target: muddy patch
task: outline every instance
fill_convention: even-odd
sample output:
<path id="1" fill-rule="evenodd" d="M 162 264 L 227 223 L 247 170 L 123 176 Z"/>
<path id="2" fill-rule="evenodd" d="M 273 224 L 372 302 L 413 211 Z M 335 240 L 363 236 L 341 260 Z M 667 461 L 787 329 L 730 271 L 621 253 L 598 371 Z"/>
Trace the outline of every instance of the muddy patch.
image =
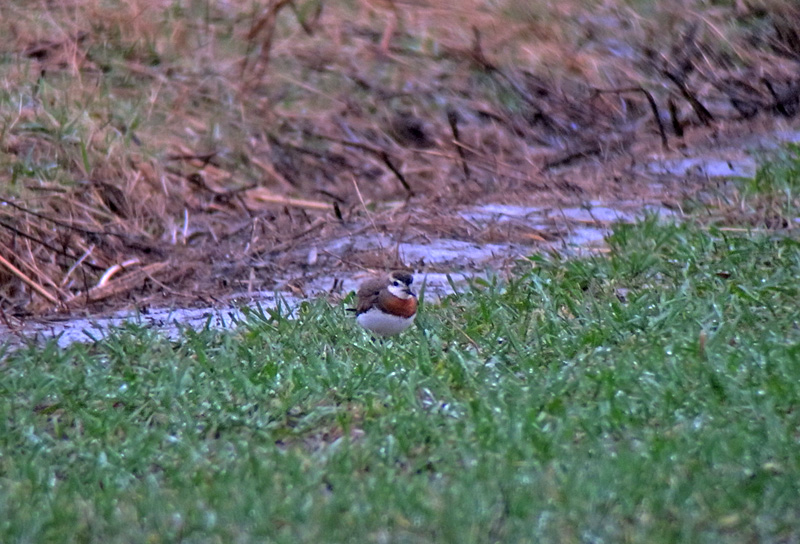
<path id="1" fill-rule="evenodd" d="M 469 279 L 507 271 L 518 260 L 533 254 L 555 252 L 570 258 L 605 251 L 605 238 L 615 223 L 631 223 L 649 214 L 668 220 L 680 220 L 680 205 L 674 205 L 675 188 L 692 180 L 752 178 L 756 172 L 758 155 L 783 143 L 800 141 L 800 132 L 785 129 L 771 137 L 752 137 L 736 142 L 741 148 L 730 147 L 700 156 L 686 157 L 665 155 L 635 164 L 628 175 L 639 176 L 650 197 L 623 199 L 572 199 L 572 203 L 537 205 L 507 201 L 445 207 L 415 207 L 410 203 L 391 205 L 363 214 L 351 214 L 339 222 L 314 220 L 280 249 L 258 249 L 257 222 L 247 223 L 252 249 L 215 263 L 194 300 L 190 294 L 167 304 L 137 301 L 126 309 L 96 309 L 92 318 L 63 316 L 25 320 L 10 318 L 0 328 L 1 340 L 17 345 L 30 341 L 56 339 L 60 346 L 99 339 L 129 322 L 156 329 L 176 338 L 182 328 L 230 328 L 243 319 L 241 305 L 275 308 L 279 301 L 289 311 L 308 298 L 326 297 L 335 304 L 357 289 L 358 283 L 373 272 L 394 268 L 414 269 L 416 285 L 424 284 L 428 301 L 434 301 L 468 284 Z M 209 286 L 209 282 L 217 282 L 218 291 Z M 238 279 L 238 283 L 228 283 L 227 278 Z"/>
<path id="2" fill-rule="evenodd" d="M 331 239 L 323 244 L 312 243 L 295 251 L 313 255 L 318 266 L 321 254 L 332 260 L 342 262 L 356 255 L 394 251 L 402 266 L 416 270 L 415 285 L 424 292 L 426 300 L 433 303 L 467 285 L 472 278 L 484 278 L 519 259 L 540 251 L 556 251 L 575 256 L 598 250 L 614 222 L 632 222 L 646 214 L 655 214 L 667 218 L 676 216 L 674 212 L 654 203 L 619 202 L 613 205 L 593 200 L 580 207 L 532 207 L 497 204 L 467 207 L 453 211 L 455 218 L 468 222 L 481 230 L 512 225 L 544 234 L 526 242 L 520 237 L 515 242 L 483 244 L 444 238 L 405 242 L 385 234 L 368 234 Z M 232 293 L 219 300 L 216 305 L 192 308 L 148 308 L 144 311 L 119 311 L 91 318 L 61 317 L 22 323 L 15 327 L 0 327 L 0 335 L 4 341 L 17 346 L 30 341 L 39 342 L 54 339 L 61 348 L 76 342 L 94 342 L 128 324 L 155 329 L 170 338 L 178 338 L 182 329 L 229 328 L 246 319 L 241 305 L 274 309 L 279 305 L 289 313 L 304 299 L 323 297 L 338 301 L 357 289 L 358 285 L 369 273 L 362 270 L 339 270 L 333 275 L 326 274 L 317 267 L 310 267 L 305 273 L 275 277 L 273 289 Z"/>
<path id="3" fill-rule="evenodd" d="M 303 295 L 299 296 L 288 288 L 293 279 L 286 279 L 279 283 L 284 289 L 277 291 L 263 291 L 251 293 L 237 293 L 226 298 L 222 306 L 212 306 L 197 308 L 167 308 L 149 309 L 145 312 L 118 311 L 109 315 L 90 318 L 73 318 L 67 317 L 33 321 L 12 329 L 0 325 L 0 342 L 15 348 L 31 343 L 41 343 L 54 340 L 59 347 L 64 348 L 76 342 L 96 342 L 126 326 L 150 328 L 171 339 L 178 339 L 184 329 L 231 329 L 248 319 L 242 308 L 246 305 L 255 309 L 274 309 L 278 306 L 291 317 L 291 313 L 305 299 L 323 297 L 338 300 L 357 289 L 360 282 L 359 273 L 353 273 L 352 277 L 342 279 L 329 277 L 317 277 L 308 281 Z M 482 273 L 467 274 L 463 273 L 429 273 L 415 275 L 415 284 L 428 303 L 435 303 L 443 297 L 454 293 L 456 289 L 465 287 L 471 279 L 487 276 Z"/>

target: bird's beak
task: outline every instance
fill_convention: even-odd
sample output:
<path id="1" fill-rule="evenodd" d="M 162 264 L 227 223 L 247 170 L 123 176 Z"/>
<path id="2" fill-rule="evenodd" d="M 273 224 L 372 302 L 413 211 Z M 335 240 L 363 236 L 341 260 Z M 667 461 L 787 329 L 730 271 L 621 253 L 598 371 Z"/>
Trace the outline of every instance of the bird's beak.
<path id="1" fill-rule="evenodd" d="M 407 293 L 412 296 L 416 297 L 417 296 L 415 292 L 409 287 L 406 288 L 406 293 Z"/>

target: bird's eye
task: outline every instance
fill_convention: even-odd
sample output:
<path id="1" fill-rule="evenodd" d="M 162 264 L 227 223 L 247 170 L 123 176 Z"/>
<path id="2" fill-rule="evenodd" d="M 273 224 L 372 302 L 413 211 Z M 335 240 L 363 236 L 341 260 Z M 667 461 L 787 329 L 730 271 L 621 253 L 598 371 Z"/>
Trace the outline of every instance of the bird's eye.
<path id="1" fill-rule="evenodd" d="M 396 280 L 394 281 L 393 282 L 393 286 L 399 287 L 400 286 L 400 282 Z"/>

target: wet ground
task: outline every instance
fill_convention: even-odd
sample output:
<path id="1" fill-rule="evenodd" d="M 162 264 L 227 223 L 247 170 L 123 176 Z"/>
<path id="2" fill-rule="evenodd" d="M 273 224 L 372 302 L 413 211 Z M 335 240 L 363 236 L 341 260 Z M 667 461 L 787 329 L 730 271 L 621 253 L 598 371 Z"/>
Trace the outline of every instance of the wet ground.
<path id="1" fill-rule="evenodd" d="M 323 297 L 337 304 L 368 274 L 408 267 L 438 295 L 478 274 L 506 274 L 520 257 L 555 252 L 570 257 L 605 251 L 604 238 L 616 221 L 630 222 L 648 213 L 679 222 L 685 205 L 711 207 L 737 201 L 737 178 L 752 178 L 759 160 L 781 144 L 800 141 L 800 76 L 797 71 L 796 10 L 690 2 L 689 10 L 658 2 L 641 12 L 628 4 L 561 2 L 540 9 L 515 11 L 482 2 L 459 1 L 458 16 L 434 2 L 395 2 L 398 28 L 385 42 L 386 13 L 365 3 L 329 3 L 308 21 L 296 13 L 294 2 L 267 3 L 266 12 L 232 2 L 204 10 L 182 10 L 180 25 L 162 25 L 176 15 L 166 6 L 140 11 L 98 10 L 97 3 L 79 0 L 43 19 L 21 2 L 11 2 L 5 28 L 3 88 L 20 99 L 1 111 L 0 158 L 7 191 L 0 199 L 0 340 L 57 337 L 60 344 L 99 337 L 128 318 L 173 333 L 177 327 L 228 327 L 241 317 L 237 307 Z M 202 48 L 174 28 L 196 29 Z M 50 23 L 72 30 L 54 39 Z M 47 104 L 66 108 L 55 117 Z"/>
<path id="2" fill-rule="evenodd" d="M 376 225 L 366 225 L 354 234 L 324 239 L 303 240 L 291 249 L 295 261 L 306 262 L 285 275 L 277 274 L 272 278 L 269 289 L 233 289 L 215 299 L 214 304 L 203 306 L 142 307 L 118 310 L 89 318 L 68 316 L 26 322 L 14 327 L 0 326 L 0 337 L 14 345 L 53 338 L 63 347 L 74 342 L 97 340 L 127 322 L 155 328 L 173 337 L 183 328 L 230 328 L 243 319 L 242 306 L 273 308 L 279 303 L 290 312 L 301 300 L 323 296 L 336 303 L 356 288 L 361 280 L 380 267 L 355 266 L 349 269 L 345 263 L 363 263 L 365 254 L 380 259 L 391 253 L 397 264 L 414 269 L 416 286 L 424 286 L 427 301 L 432 302 L 468 282 L 470 278 L 505 271 L 516 261 L 532 254 L 554 252 L 575 257 L 605 250 L 604 238 L 614 223 L 635 221 L 646 214 L 654 214 L 666 220 L 681 220 L 679 206 L 665 206 L 656 185 L 650 199 L 595 199 L 573 206 L 538 206 L 491 203 L 453 207 L 446 222 L 457 222 L 472 232 L 483 234 L 466 241 L 462 230 L 457 238 L 421 233 L 419 229 L 411 233 L 380 232 Z M 756 172 L 758 156 L 768 149 L 783 143 L 800 141 L 800 132 L 786 130 L 760 140 L 760 147 L 729 148 L 706 156 L 654 159 L 637 166 L 641 172 L 657 176 L 666 187 L 685 179 L 701 177 L 706 179 L 709 187 L 721 187 L 734 178 L 752 178 Z"/>

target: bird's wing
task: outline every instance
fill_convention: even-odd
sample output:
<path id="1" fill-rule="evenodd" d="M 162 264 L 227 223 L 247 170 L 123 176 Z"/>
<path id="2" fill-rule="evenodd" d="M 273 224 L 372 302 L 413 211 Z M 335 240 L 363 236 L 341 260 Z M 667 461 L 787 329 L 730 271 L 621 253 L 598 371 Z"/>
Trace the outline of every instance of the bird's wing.
<path id="1" fill-rule="evenodd" d="M 357 292 L 357 301 L 356 314 L 359 315 L 369 310 L 377 300 L 380 292 L 386 283 L 381 278 L 374 278 L 366 281 L 362 284 Z"/>

